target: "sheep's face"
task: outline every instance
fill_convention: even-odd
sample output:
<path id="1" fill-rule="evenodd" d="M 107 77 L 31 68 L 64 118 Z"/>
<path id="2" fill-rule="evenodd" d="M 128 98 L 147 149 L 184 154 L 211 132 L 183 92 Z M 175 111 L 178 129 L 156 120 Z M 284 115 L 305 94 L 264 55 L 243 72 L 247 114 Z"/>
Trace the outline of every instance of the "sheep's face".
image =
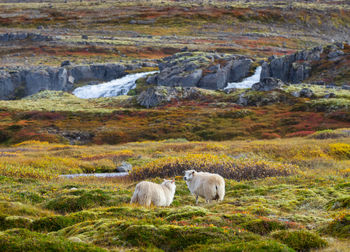
<path id="1" fill-rule="evenodd" d="M 194 175 L 196 171 L 194 170 L 187 170 L 189 171 L 185 171 L 184 180 L 187 181 L 191 181 L 193 179 L 193 175 Z"/>
<path id="2" fill-rule="evenodd" d="M 165 181 L 161 184 L 164 185 L 170 189 L 175 190 L 176 188 L 175 180 L 163 180 Z"/>

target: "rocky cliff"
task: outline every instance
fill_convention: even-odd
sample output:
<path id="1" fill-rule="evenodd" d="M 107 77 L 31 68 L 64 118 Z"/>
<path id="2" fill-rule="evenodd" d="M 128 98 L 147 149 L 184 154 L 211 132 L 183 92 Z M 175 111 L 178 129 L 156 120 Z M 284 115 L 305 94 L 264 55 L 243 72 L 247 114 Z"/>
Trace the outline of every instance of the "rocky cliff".
<path id="1" fill-rule="evenodd" d="M 75 84 L 83 82 L 94 81 L 108 81 L 125 76 L 126 74 L 126 67 L 119 64 L 103 64 L 99 65 L 73 66 L 68 65 L 57 68 L 50 67 L 44 68 L 40 67 L 23 69 L 23 68 L 8 70 L 0 70 L 0 99 L 4 100 L 21 98 L 26 96 L 31 95 L 43 90 L 53 90 L 72 91 Z"/>

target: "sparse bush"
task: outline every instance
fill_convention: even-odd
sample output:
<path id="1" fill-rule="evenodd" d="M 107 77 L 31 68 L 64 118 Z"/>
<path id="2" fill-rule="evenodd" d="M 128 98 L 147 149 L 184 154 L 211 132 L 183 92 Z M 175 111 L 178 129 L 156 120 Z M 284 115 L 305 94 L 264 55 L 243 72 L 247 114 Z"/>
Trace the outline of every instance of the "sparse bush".
<path id="1" fill-rule="evenodd" d="M 262 161 L 240 160 L 234 159 L 224 155 L 219 156 L 208 154 L 189 154 L 182 157 L 171 157 L 161 158 L 151 162 L 141 167 L 135 167 L 132 171 L 130 175 L 132 179 L 137 180 L 154 177 L 172 177 L 182 175 L 184 171 L 194 169 L 198 171 L 204 171 L 217 173 L 227 179 L 244 180 L 278 176 L 289 176 L 298 172 L 298 168 L 295 166 L 281 163 Z"/>
<path id="2" fill-rule="evenodd" d="M 291 231 L 284 230 L 280 231 L 277 231 L 273 233 L 272 232 L 272 237 L 276 239 L 290 247 L 298 251 L 308 251 L 311 249 L 321 248 L 327 246 L 327 242 L 320 237 L 319 235 L 312 233 L 311 232 L 302 230 L 298 231 Z"/>

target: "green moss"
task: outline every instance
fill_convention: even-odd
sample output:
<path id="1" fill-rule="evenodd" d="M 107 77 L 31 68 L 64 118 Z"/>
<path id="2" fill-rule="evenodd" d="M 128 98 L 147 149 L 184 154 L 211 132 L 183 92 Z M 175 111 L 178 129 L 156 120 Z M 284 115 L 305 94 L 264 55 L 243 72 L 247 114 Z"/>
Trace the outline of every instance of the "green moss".
<path id="1" fill-rule="evenodd" d="M 0 214 L 7 215 L 26 216 L 46 216 L 51 214 L 47 211 L 43 210 L 34 206 L 25 204 L 18 202 L 8 202 L 0 201 Z"/>
<path id="2" fill-rule="evenodd" d="M 31 225 L 32 221 L 33 220 L 25 217 L 17 216 L 0 216 L 0 230 L 4 230 L 14 228 L 27 228 Z"/>
<path id="3" fill-rule="evenodd" d="M 123 240 L 127 241 L 134 246 L 155 246 L 162 249 L 167 250 L 180 250 L 185 248 L 193 244 L 194 242 L 198 244 L 204 244 L 209 242 L 220 241 L 231 241 L 237 238 L 231 233 L 225 233 L 217 228 L 215 227 L 210 228 L 202 227 L 193 227 L 169 225 L 162 225 L 157 227 L 152 225 L 132 225 L 126 228 L 122 234 Z"/>
<path id="4" fill-rule="evenodd" d="M 74 195 L 62 195 L 57 198 L 50 200 L 46 205 L 46 209 L 54 210 L 60 213 L 66 213 L 79 211 L 90 208 L 106 205 L 111 198 L 112 197 L 102 190 L 94 190 L 88 191 L 82 190 L 71 193 Z"/>
<path id="5" fill-rule="evenodd" d="M 184 251 L 193 251 L 214 252 L 218 251 L 223 252 L 225 251 L 230 252 L 240 252 L 244 251 L 249 252 L 257 251 L 261 252 L 265 251 L 266 252 L 293 252 L 294 250 L 281 243 L 271 240 L 259 240 L 257 241 L 239 242 L 211 244 L 201 245 L 196 245 L 192 246 Z"/>
<path id="6" fill-rule="evenodd" d="M 144 91 L 145 91 L 153 85 L 150 85 L 146 82 L 147 78 L 141 78 L 136 81 L 136 86 L 135 88 L 130 90 L 127 95 L 132 96 L 138 95 L 142 93 Z"/>
<path id="7" fill-rule="evenodd" d="M 208 210 L 204 209 L 206 208 L 199 207 L 188 206 L 173 210 L 169 211 L 164 211 L 159 214 L 160 216 L 164 216 L 167 221 L 178 220 L 186 219 L 190 219 L 195 216 L 204 216 L 208 214 Z"/>
<path id="8" fill-rule="evenodd" d="M 252 232 L 255 233 L 262 235 L 265 235 L 275 230 L 287 229 L 287 227 L 285 224 L 278 221 L 271 220 L 267 219 L 256 219 L 243 224 L 242 225 L 243 227 Z"/>
<path id="9" fill-rule="evenodd" d="M 349 210 L 350 206 L 350 196 L 345 196 L 340 198 L 334 199 L 328 202 L 327 205 L 328 210 L 332 210 L 348 208 Z"/>
<path id="10" fill-rule="evenodd" d="M 273 233 L 272 232 L 272 237 L 276 239 L 294 249 L 298 251 L 308 251 L 311 249 L 321 248 L 327 246 L 327 242 L 320 237 L 319 235 L 306 231 L 302 230 L 298 231 L 289 231 L 283 230 L 281 231 L 277 231 Z"/>
<path id="11" fill-rule="evenodd" d="M 22 192 L 17 192 L 15 195 L 22 201 L 33 203 L 40 203 L 45 200 L 44 199 L 42 196 L 37 193 L 33 192 L 24 191 Z"/>
<path id="12" fill-rule="evenodd" d="M 95 213 L 86 211 L 82 211 L 82 212 L 75 213 L 67 216 L 52 216 L 48 217 L 40 218 L 36 220 L 31 223 L 30 228 L 31 229 L 35 231 L 42 231 L 49 232 L 56 231 L 83 221 L 95 219 L 98 216 Z"/>
<path id="13" fill-rule="evenodd" d="M 97 251 L 105 251 L 107 250 L 90 245 L 79 243 L 72 242 L 62 238 L 58 238 L 50 235 L 41 234 L 24 229 L 11 229 L 4 232 L 0 232 L 0 247 L 2 251 L 52 251 Z"/>

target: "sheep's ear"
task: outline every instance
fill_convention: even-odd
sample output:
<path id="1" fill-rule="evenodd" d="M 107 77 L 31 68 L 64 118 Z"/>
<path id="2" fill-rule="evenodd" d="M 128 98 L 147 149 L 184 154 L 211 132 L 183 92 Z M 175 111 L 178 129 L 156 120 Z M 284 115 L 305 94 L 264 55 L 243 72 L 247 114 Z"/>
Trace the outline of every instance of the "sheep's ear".
<path id="1" fill-rule="evenodd" d="M 175 183 L 175 179 L 172 179 L 171 183 Z"/>
<path id="2" fill-rule="evenodd" d="M 192 171 L 192 176 L 195 172 L 196 171 Z"/>
<path id="3" fill-rule="evenodd" d="M 163 179 L 164 183 L 166 180 L 167 179 Z"/>

